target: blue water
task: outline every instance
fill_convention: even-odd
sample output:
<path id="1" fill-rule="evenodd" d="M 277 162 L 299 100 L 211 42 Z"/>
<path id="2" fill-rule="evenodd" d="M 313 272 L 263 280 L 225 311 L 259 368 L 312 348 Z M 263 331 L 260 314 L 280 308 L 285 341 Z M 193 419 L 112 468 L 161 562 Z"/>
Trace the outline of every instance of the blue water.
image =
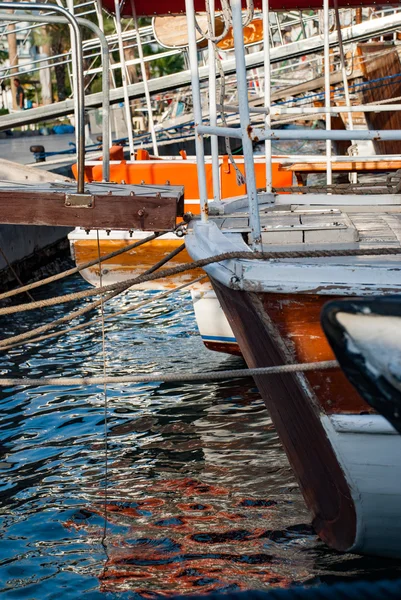
<path id="1" fill-rule="evenodd" d="M 309 525 L 309 517 L 267 412 L 251 379 L 238 379 L 214 383 L 107 385 L 108 474 L 106 536 L 102 545 L 105 523 L 105 398 L 101 386 L 0 389 L 0 590 L 2 598 L 61 599 L 83 597 L 87 599 L 153 597 L 156 593 L 205 593 L 214 589 L 229 590 L 332 581 L 340 579 L 401 576 L 401 563 L 334 553 L 318 540 Z M 201 345 L 188 293 L 179 293 L 136 312 L 110 320 L 106 336 L 107 372 L 112 375 L 195 369 L 221 369 L 243 367 L 241 360 L 210 352 Z M 83 332 L 72 332 L 64 337 L 16 349 L 0 356 L 0 375 L 40 377 L 54 375 L 102 375 L 103 365 L 100 325 L 96 323 Z M 73 309 L 71 305 L 1 319 L 2 338 L 32 328 L 40 322 L 52 320 Z M 34 293 L 35 298 L 82 290 L 86 285 L 78 276 Z M 107 316 L 145 295 L 131 292 L 113 300 L 106 308 Z"/>

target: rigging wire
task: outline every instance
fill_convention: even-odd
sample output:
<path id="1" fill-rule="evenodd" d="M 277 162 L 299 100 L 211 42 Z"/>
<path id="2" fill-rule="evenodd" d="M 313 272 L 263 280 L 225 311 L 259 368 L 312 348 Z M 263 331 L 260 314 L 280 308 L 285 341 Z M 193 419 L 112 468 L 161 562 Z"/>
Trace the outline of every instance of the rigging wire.
<path id="1" fill-rule="evenodd" d="M 393 74 L 381 78 L 373 79 L 367 82 L 355 83 L 350 85 L 348 89 L 355 89 L 356 93 L 358 90 L 354 88 L 363 88 L 367 90 L 376 89 L 392 85 L 396 85 L 400 83 L 401 74 Z M 307 95 L 297 98 L 293 98 L 285 100 L 275 102 L 274 105 L 280 105 L 297 102 L 300 102 L 314 98 L 324 97 L 324 92 L 315 92 L 317 93 Z M 339 96 L 343 96 L 344 87 L 339 87 L 333 92 Z M 377 82 L 389 80 L 390 79 L 394 80 L 387 83 L 383 83 L 379 85 L 372 86 L 371 84 Z M 388 102 L 392 102 L 394 100 L 389 98 Z M 394 81 L 395 78 L 398 81 Z"/>
<path id="2" fill-rule="evenodd" d="M 108 407 L 107 386 L 106 379 L 107 375 L 106 356 L 105 331 L 104 302 L 104 297 L 102 293 L 100 306 L 101 316 L 102 351 L 103 367 L 103 373 L 104 381 L 103 385 L 104 403 L 104 487 L 104 501 L 103 505 L 104 513 L 104 518 L 103 531 L 101 540 L 101 544 L 104 550 L 106 557 L 106 561 L 103 568 L 102 577 L 106 573 L 109 557 L 106 540 L 107 534 L 107 516 L 108 494 Z M 97 243 L 99 274 L 99 281 L 101 288 L 103 284 L 102 279 L 102 269 L 100 249 L 99 230 L 97 230 Z"/>
<path id="3" fill-rule="evenodd" d="M 197 30 L 202 37 L 214 44 L 216 44 L 224 38 L 228 33 L 231 26 L 232 19 L 230 3 L 226 0 L 221 0 L 221 4 L 222 14 L 224 24 L 223 31 L 220 35 L 216 36 L 213 35 L 213 27 L 211 19 L 210 9 L 208 1 L 204 4 L 206 5 L 207 23 L 207 30 L 208 31 L 204 32 L 198 23 L 195 14 L 195 25 Z"/>

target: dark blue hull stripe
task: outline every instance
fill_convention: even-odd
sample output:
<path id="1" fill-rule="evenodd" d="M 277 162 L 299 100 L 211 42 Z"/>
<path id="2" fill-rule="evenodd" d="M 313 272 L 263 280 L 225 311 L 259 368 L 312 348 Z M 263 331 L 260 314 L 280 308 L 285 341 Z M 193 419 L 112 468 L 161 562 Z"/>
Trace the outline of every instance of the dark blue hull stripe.
<path id="1" fill-rule="evenodd" d="M 212 336 L 210 336 L 202 335 L 202 339 L 205 341 L 216 341 L 226 343 L 237 343 L 235 337 Z"/>

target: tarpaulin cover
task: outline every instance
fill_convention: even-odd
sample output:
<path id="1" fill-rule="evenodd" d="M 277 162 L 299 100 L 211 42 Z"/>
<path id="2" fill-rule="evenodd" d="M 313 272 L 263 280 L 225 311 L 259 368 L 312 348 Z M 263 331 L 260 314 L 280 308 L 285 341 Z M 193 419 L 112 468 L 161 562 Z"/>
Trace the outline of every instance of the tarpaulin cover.
<path id="1" fill-rule="evenodd" d="M 185 12 L 185 0 L 135 0 L 135 7 L 138 16 L 147 16 L 160 15 L 179 14 Z M 270 0 L 270 10 L 312 9 L 322 9 L 323 5 L 323 0 Z M 395 6 L 399 6 L 399 2 L 378 2 L 374 0 L 338 0 L 338 6 L 345 8 L 370 5 L 375 6 L 379 5 Z M 131 0 L 125 0 L 121 12 L 123 16 L 132 16 Z M 115 0 L 102 0 L 103 7 L 109 11 L 114 13 Z M 196 12 L 205 12 L 205 0 L 194 0 L 194 3 Z M 261 0 L 255 0 L 254 4 L 256 8 L 261 8 Z M 216 10 L 219 10 L 220 6 L 219 0 L 216 0 Z M 243 1 L 244 9 L 246 3 Z M 332 0 L 329 1 L 332 7 Z"/>

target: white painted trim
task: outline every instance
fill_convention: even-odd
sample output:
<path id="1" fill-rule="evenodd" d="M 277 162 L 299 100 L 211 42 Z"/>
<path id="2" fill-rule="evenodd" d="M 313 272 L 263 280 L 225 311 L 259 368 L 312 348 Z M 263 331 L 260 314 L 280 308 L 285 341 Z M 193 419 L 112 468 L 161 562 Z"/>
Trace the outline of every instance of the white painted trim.
<path id="1" fill-rule="evenodd" d="M 339 420 L 345 423 L 349 417 L 351 423 L 354 417 L 350 415 L 321 416 L 322 424 L 346 477 L 354 503 L 357 521 L 355 542 L 349 551 L 397 558 L 401 558 L 401 436 L 389 434 L 386 425 L 380 423 L 380 416 L 377 421 L 377 431 L 368 425 L 372 422 L 372 415 L 357 415 L 362 420 L 366 420 L 367 426 L 360 424 L 356 433 L 351 428 L 344 431 L 335 429 L 334 423 Z M 383 433 L 379 430 L 383 426 Z"/>
<path id="2" fill-rule="evenodd" d="M 374 435 L 378 434 L 383 435 L 400 435 L 393 427 L 383 416 L 375 414 L 363 415 L 357 415 L 339 414 L 330 416 L 330 420 L 334 428 L 338 432 L 343 433 L 370 434 Z"/>
<path id="3" fill-rule="evenodd" d="M 191 290 L 191 293 L 195 315 L 199 331 L 204 342 L 219 343 L 219 344 L 226 343 L 232 344 L 236 342 L 235 336 L 218 300 L 214 291 L 211 287 L 209 280 L 201 290 Z"/>
<path id="4" fill-rule="evenodd" d="M 319 259 L 276 259 L 267 261 L 255 260 L 228 260 L 223 263 L 215 263 L 205 267 L 205 271 L 224 285 L 232 289 L 263 292 L 282 293 L 317 293 L 321 295 L 369 295 L 373 293 L 392 293 L 401 292 L 401 263 L 398 255 L 390 256 L 343 257 Z M 194 260 L 232 251 L 251 251 L 239 234 L 223 234 L 214 222 L 210 222 L 206 225 L 196 222 L 186 237 L 186 248 Z"/>
<path id="5" fill-rule="evenodd" d="M 275 201 L 276 205 L 290 205 L 288 204 L 315 206 L 315 205 L 324 206 L 355 206 L 362 205 L 389 206 L 401 204 L 401 194 L 387 194 L 312 194 L 275 194 Z"/>

